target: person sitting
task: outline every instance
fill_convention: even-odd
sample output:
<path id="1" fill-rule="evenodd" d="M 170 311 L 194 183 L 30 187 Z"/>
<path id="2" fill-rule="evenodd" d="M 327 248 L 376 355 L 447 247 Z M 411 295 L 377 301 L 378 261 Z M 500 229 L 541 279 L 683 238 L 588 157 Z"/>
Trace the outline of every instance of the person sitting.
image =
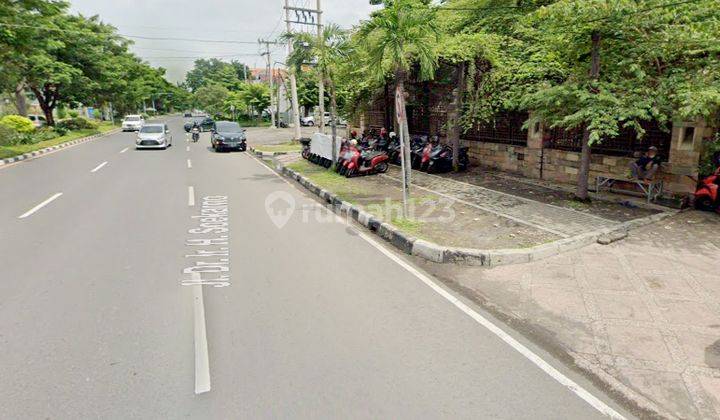
<path id="1" fill-rule="evenodd" d="M 661 159 L 658 154 L 658 150 L 655 146 L 651 146 L 646 153 L 636 161 L 631 163 L 630 167 L 633 179 L 642 180 L 652 180 L 654 177 L 661 164 Z"/>

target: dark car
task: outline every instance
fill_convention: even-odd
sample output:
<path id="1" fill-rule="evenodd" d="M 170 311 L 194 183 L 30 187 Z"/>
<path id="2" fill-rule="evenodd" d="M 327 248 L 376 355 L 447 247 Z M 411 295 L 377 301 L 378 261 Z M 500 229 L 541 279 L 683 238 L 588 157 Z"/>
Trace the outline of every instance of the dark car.
<path id="1" fill-rule="evenodd" d="M 247 147 L 246 140 L 245 129 L 241 128 L 239 124 L 235 122 L 225 121 L 219 121 L 214 123 L 211 136 L 211 145 L 216 152 L 227 150 L 234 150 L 245 151 Z"/>
<path id="2" fill-rule="evenodd" d="M 193 114 L 192 116 L 192 113 L 184 113 L 184 118 L 192 118 Z"/>
<path id="3" fill-rule="evenodd" d="M 200 126 L 201 131 L 207 131 L 212 129 L 215 123 L 213 119 L 209 117 L 195 117 L 185 123 L 184 128 L 186 132 L 190 132 L 195 122 Z"/>

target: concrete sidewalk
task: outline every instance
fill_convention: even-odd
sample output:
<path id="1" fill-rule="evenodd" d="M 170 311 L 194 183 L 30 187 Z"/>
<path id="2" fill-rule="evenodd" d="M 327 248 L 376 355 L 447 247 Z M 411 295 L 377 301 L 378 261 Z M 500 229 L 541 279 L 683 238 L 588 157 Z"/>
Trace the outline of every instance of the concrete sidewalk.
<path id="1" fill-rule="evenodd" d="M 689 212 L 680 214 L 633 232 L 627 240 L 608 246 L 596 245 L 528 264 L 487 269 L 427 264 L 427 269 L 510 319 L 533 338 L 559 353 L 572 357 L 575 364 L 608 382 L 624 396 L 663 415 L 684 418 L 716 418 L 720 416 L 720 279 L 718 257 L 720 249 L 720 217 L 711 213 Z"/>
<path id="2" fill-rule="evenodd" d="M 537 228 L 556 235 L 566 238 L 597 230 L 619 226 L 619 222 L 583 212 L 501 192 L 480 186 L 418 171 L 413 171 L 412 177 L 412 187 L 425 189 L 437 193 L 483 210 L 488 211 Z M 400 182 L 400 169 L 393 166 L 387 175 Z"/>

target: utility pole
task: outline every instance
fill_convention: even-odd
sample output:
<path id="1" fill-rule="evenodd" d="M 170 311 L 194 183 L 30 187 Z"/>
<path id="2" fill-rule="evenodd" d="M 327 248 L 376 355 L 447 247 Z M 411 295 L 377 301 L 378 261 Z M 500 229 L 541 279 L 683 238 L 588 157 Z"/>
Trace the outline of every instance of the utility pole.
<path id="1" fill-rule="evenodd" d="M 299 107 L 297 91 L 297 83 L 295 75 L 295 71 L 292 65 L 289 69 L 289 76 L 291 87 L 291 97 L 293 113 L 294 135 L 294 140 L 298 142 L 301 137 L 301 134 L 299 112 Z M 287 33 L 291 33 L 292 27 L 290 17 L 290 9 L 289 0 L 285 0 L 285 12 L 286 17 Z M 293 50 L 293 45 L 292 41 L 288 41 L 288 55 L 291 55 Z"/>
<path id="2" fill-rule="evenodd" d="M 319 125 L 321 133 L 325 134 L 325 123 L 324 119 L 325 111 L 325 103 L 324 105 L 325 94 L 324 77 L 322 69 L 318 65 L 318 71 L 319 79 L 318 83 L 319 101 L 319 116 L 320 120 Z M 316 6 L 317 24 L 318 42 L 323 44 L 323 34 L 322 19 L 321 0 L 316 0 Z"/>
<path id="3" fill-rule="evenodd" d="M 276 122 L 276 118 L 273 105 L 274 87 L 273 89 L 274 81 L 274 76 L 272 67 L 272 63 L 270 51 L 270 44 L 274 45 L 278 43 L 260 39 L 257 41 L 261 44 L 265 44 L 265 52 L 262 53 L 261 56 L 266 56 L 267 60 L 267 72 L 269 83 L 271 102 L 270 106 L 271 120 L 271 125 L 273 128 L 277 128 Z M 275 99 L 279 102 L 279 98 Z"/>
<path id="4" fill-rule="evenodd" d="M 285 0 L 285 6 L 287 29 L 287 33 L 292 33 L 292 24 L 311 26 L 316 26 L 318 29 L 318 36 L 322 36 L 320 1 L 316 0 L 316 9 L 294 6 L 290 6 L 290 0 Z M 291 84 L 293 107 L 296 128 L 295 129 L 296 137 L 298 140 L 300 136 L 299 117 L 299 107 L 297 97 L 297 84 L 295 74 L 295 69 L 289 68 L 289 76 Z M 320 127 L 324 132 L 324 85 L 322 76 L 320 74 L 319 89 Z M 288 55 L 292 54 L 293 47 L 292 42 L 288 42 Z M 291 20 L 290 15 L 291 10 L 295 15 L 297 20 Z"/>

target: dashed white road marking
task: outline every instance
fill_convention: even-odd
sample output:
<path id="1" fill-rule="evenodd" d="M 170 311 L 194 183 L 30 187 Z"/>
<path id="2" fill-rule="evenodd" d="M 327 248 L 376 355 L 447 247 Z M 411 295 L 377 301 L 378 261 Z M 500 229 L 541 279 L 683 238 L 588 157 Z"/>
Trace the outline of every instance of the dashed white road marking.
<path id="1" fill-rule="evenodd" d="M 186 149 L 187 152 L 191 151 L 190 150 L 190 146 L 187 146 Z"/>
<path id="2" fill-rule="evenodd" d="M 190 159 L 188 159 L 187 162 L 187 167 L 188 169 L 192 168 L 192 163 Z"/>
<path id="3" fill-rule="evenodd" d="M 36 212 L 45 206 L 58 198 L 64 194 L 62 193 L 57 193 L 52 196 L 36 206 L 31 209 L 17 218 L 22 219 L 23 219 L 28 217 Z"/>
<path id="4" fill-rule="evenodd" d="M 106 161 L 100 164 L 92 170 L 91 169 L 91 173 L 94 173 L 98 171 L 108 164 L 108 162 Z"/>
<path id="5" fill-rule="evenodd" d="M 195 195 L 194 188 L 193 186 L 189 186 L 188 189 L 188 206 L 195 206 Z"/>
<path id="6" fill-rule="evenodd" d="M 127 147 L 121 151 L 120 152 L 121 154 L 126 152 L 130 149 Z"/>
<path id="7" fill-rule="evenodd" d="M 194 328 L 195 366 L 195 394 L 201 394 L 211 391 L 211 385 L 209 367 L 209 359 L 207 337 L 204 305 L 203 292 L 203 286 L 199 284 L 193 286 Z M 200 273 L 193 273 L 193 281 L 200 281 Z"/>
<path id="8" fill-rule="evenodd" d="M 426 275 L 362 232 L 358 232 L 358 236 L 417 278 L 446 300 L 507 344 L 559 383 L 564 386 L 605 416 L 615 419 L 625 419 L 625 417 L 561 372 L 514 338 L 501 328 L 466 304 Z M 253 156 L 246 155 L 270 172 L 300 192 L 299 188 L 277 173 Z M 337 216 L 337 221 L 351 227 L 353 226 L 341 217 Z"/>

